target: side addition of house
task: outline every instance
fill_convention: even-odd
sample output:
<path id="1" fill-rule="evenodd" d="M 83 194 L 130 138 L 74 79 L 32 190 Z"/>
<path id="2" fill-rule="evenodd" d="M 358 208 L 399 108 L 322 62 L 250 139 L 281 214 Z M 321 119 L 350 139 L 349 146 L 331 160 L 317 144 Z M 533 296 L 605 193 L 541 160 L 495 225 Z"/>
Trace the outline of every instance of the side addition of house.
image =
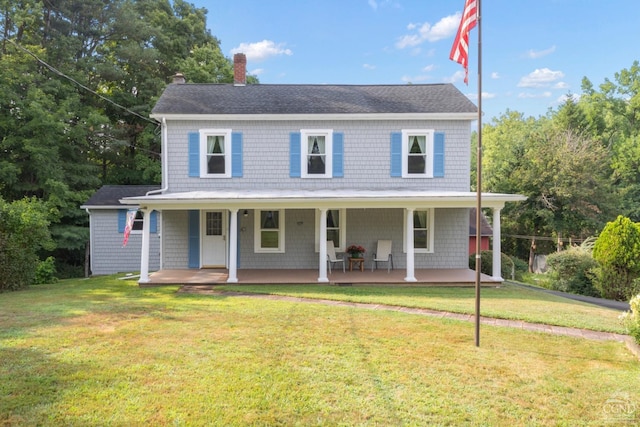
<path id="1" fill-rule="evenodd" d="M 138 206 L 120 204 L 120 200 L 127 197 L 143 196 L 161 189 L 156 185 L 105 185 L 98 190 L 81 206 L 89 215 L 90 239 L 89 246 L 90 272 L 94 275 L 101 275 L 137 271 L 140 267 L 140 257 L 142 245 L 142 234 L 144 218 L 141 211 L 136 212 L 127 241 L 125 246 L 124 241 L 127 211 Z M 160 236 L 158 224 L 159 217 L 158 212 L 154 212 L 149 215 L 149 265 L 151 269 L 158 270 L 160 265 Z"/>
<path id="2" fill-rule="evenodd" d="M 319 282 L 329 282 L 327 259 L 328 243 L 339 253 L 352 244 L 365 246 L 368 258 L 376 251 L 377 241 L 391 241 L 391 252 L 395 269 L 403 269 L 406 282 L 416 282 L 416 269 L 468 269 L 469 209 L 475 206 L 476 193 L 470 191 L 470 146 L 471 124 L 477 117 L 477 108 L 451 84 L 404 85 L 245 85 L 246 58 L 241 53 L 234 57 L 236 84 L 189 84 L 179 75 L 168 85 L 150 115 L 162 124 L 163 186 L 156 194 L 124 198 L 121 203 L 139 206 L 147 219 L 152 211 L 161 212 L 159 227 L 162 231 L 160 269 L 227 269 L 229 283 L 242 282 L 242 271 L 254 269 L 316 269 Z M 505 203 L 524 199 L 517 195 L 486 193 L 482 198 L 484 207 L 493 209 L 494 248 L 499 254 L 500 210 Z M 150 221 L 143 220 L 140 283 L 149 282 Z M 500 281 L 499 256 L 492 276 Z"/>

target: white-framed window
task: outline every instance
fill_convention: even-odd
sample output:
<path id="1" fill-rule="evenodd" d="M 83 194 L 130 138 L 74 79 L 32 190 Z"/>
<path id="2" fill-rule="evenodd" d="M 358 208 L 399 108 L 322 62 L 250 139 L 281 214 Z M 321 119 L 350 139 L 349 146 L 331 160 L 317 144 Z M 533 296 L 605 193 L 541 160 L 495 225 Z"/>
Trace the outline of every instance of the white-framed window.
<path id="1" fill-rule="evenodd" d="M 332 240 L 335 248 L 337 252 L 343 252 L 346 248 L 346 209 L 328 209 L 326 222 L 327 230 L 327 240 Z M 320 210 L 316 210 L 315 225 L 315 243 L 316 251 L 319 251 L 320 233 L 320 219 L 321 215 Z"/>
<path id="2" fill-rule="evenodd" d="M 433 178 L 434 129 L 419 129 L 417 130 L 402 130 L 402 176 L 406 178 Z"/>
<path id="3" fill-rule="evenodd" d="M 413 229 L 414 253 L 434 253 L 434 208 L 429 208 L 427 209 L 415 209 L 413 213 Z M 404 227 L 404 236 L 406 236 L 407 226 L 405 214 Z M 407 249 L 406 239 L 403 246 L 406 254 Z"/>
<path id="4" fill-rule="evenodd" d="M 257 210 L 254 220 L 254 248 L 255 252 L 272 253 L 285 253 L 284 233 L 285 229 L 285 214 L 284 210 Z"/>
<path id="5" fill-rule="evenodd" d="M 226 178 L 231 177 L 231 129 L 200 129 L 200 177 L 205 178 L 209 177 L 214 178 Z"/>
<path id="6" fill-rule="evenodd" d="M 144 217 L 143 213 L 141 210 L 137 210 L 135 216 L 132 226 L 131 230 L 131 234 L 142 234 Z"/>
<path id="7" fill-rule="evenodd" d="M 331 178 L 333 165 L 333 130 L 321 129 L 301 129 L 301 178 Z"/>

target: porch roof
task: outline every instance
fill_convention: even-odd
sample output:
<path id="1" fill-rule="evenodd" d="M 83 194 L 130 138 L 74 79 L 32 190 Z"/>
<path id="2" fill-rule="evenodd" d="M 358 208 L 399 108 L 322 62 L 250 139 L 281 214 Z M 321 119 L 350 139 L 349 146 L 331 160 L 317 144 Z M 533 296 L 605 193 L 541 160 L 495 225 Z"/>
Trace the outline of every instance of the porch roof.
<path id="1" fill-rule="evenodd" d="M 310 189 L 288 190 L 277 189 L 263 190 L 222 190 L 213 191 L 197 191 L 169 193 L 124 198 L 119 201 L 124 204 L 139 205 L 143 208 L 162 210 L 197 209 L 207 207 L 217 207 L 231 209 L 264 208 L 370 208 L 429 208 L 433 207 L 446 208 L 470 208 L 477 205 L 477 192 L 433 191 L 414 189 Z M 525 196 L 514 194 L 482 193 L 482 207 L 502 208 L 505 203 L 527 200 Z"/>

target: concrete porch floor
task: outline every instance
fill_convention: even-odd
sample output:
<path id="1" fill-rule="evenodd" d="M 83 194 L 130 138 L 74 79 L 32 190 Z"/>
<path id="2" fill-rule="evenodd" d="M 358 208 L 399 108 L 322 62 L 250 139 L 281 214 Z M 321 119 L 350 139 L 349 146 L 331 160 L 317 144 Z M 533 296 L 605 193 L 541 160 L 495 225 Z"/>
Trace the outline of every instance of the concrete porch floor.
<path id="1" fill-rule="evenodd" d="M 475 283 L 476 271 L 468 269 L 415 269 L 415 276 L 418 282 L 405 282 L 406 270 L 402 269 L 395 269 L 388 273 L 386 269 L 358 271 L 347 271 L 343 273 L 341 269 L 328 274 L 329 284 L 337 285 L 358 284 L 379 284 L 473 286 Z M 289 270 L 279 269 L 239 269 L 237 275 L 239 284 L 318 284 L 318 270 L 312 269 Z M 177 284 L 227 284 L 228 270 L 224 269 L 167 269 L 151 273 L 149 277 L 150 281 L 140 285 L 147 286 Z M 488 276 L 483 274 L 481 278 L 482 285 L 495 285 L 499 283 Z"/>

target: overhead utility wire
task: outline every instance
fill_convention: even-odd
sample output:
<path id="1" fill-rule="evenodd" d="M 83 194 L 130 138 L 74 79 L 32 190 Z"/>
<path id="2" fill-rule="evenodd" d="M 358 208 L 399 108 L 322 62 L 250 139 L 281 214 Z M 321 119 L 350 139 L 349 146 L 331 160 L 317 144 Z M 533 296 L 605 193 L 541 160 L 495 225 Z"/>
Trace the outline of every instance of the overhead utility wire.
<path id="1" fill-rule="evenodd" d="M 72 82 L 78 86 L 117 107 L 135 116 L 153 124 L 158 126 L 158 122 L 155 121 L 136 112 L 131 110 L 100 94 L 69 76 L 63 73 L 54 67 L 50 65 L 33 53 L 12 40 L 3 37 L 4 40 L 8 41 L 18 48 L 34 58 L 40 63 L 56 74 Z"/>

